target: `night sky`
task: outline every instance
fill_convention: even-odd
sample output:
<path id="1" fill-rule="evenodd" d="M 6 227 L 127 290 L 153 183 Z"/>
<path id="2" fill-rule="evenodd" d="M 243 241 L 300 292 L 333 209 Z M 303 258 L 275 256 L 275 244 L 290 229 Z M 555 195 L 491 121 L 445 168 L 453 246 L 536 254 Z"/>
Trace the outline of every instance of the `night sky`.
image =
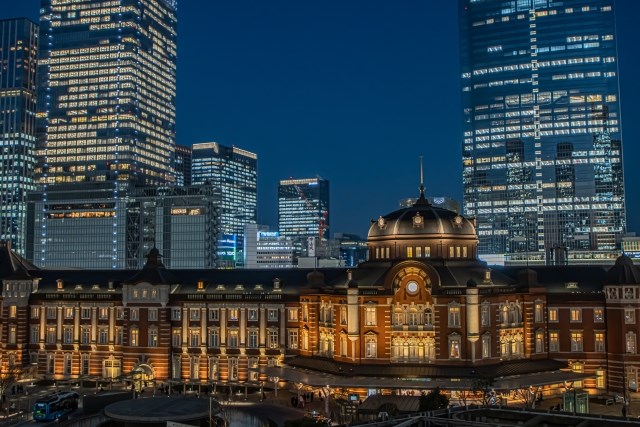
<path id="1" fill-rule="evenodd" d="M 366 236 L 369 220 L 396 209 L 401 198 L 419 195 L 419 156 L 424 154 L 426 195 L 447 196 L 462 200 L 461 163 L 461 120 L 457 16 L 457 0 L 408 0 L 393 2 L 380 0 L 270 1 L 258 0 L 206 1 L 185 0 L 179 1 L 177 143 L 184 145 L 208 141 L 237 146 L 259 154 L 259 223 L 277 226 L 277 180 L 319 176 L 331 180 L 331 232 L 353 232 Z M 640 82 L 638 78 L 640 34 L 637 30 L 640 0 L 617 0 L 618 39 L 628 231 L 640 231 L 640 197 L 638 191 L 640 168 L 635 163 L 640 151 Z M 39 0 L 3 0 L 0 18 L 27 17 L 37 22 Z"/>

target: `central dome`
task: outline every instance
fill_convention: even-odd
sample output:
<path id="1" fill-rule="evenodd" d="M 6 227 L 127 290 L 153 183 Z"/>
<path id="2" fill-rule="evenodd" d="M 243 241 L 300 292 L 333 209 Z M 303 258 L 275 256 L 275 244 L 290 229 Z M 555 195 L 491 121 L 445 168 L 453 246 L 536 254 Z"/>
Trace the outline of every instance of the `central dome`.
<path id="1" fill-rule="evenodd" d="M 466 259 L 475 259 L 477 252 L 477 236 L 474 222 L 452 211 L 432 206 L 426 199 L 424 195 L 424 187 L 421 185 L 421 193 L 419 198 L 413 206 L 395 211 L 371 221 L 371 225 L 368 233 L 368 243 L 371 260 L 426 258 Z"/>

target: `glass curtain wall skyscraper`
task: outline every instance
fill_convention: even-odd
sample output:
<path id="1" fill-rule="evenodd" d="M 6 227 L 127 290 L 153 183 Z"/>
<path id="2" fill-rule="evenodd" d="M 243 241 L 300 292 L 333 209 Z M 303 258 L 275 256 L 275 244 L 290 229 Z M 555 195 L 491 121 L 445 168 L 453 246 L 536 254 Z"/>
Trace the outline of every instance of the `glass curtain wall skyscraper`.
<path id="1" fill-rule="evenodd" d="M 193 144 L 191 162 L 191 182 L 193 186 L 206 185 L 219 189 L 221 196 L 220 223 L 219 232 L 228 237 L 220 236 L 229 240 L 235 239 L 238 254 L 236 260 L 228 260 L 230 263 L 243 260 L 242 252 L 244 236 L 244 228 L 247 223 L 257 223 L 257 154 L 235 147 L 225 146 L 215 142 Z"/>
<path id="2" fill-rule="evenodd" d="M 329 235 L 327 231 L 329 226 L 329 180 L 318 178 L 281 180 L 278 189 L 278 223 L 280 235 L 291 237 L 296 245 L 297 249 L 301 249 L 302 245 L 307 245 L 308 238 L 328 239 Z"/>
<path id="3" fill-rule="evenodd" d="M 27 193 L 35 189 L 33 172 L 35 164 L 36 121 L 36 71 L 37 61 L 38 25 L 26 19 L 14 19 L 12 20 L 0 20 L 0 240 L 10 241 L 15 251 L 24 256 L 26 248 L 26 209 Z"/>
<path id="4" fill-rule="evenodd" d="M 459 13 L 462 73 L 464 214 L 477 217 L 480 255 L 495 261 L 555 263 L 607 260 L 614 256 L 625 228 L 625 215 L 616 37 L 613 0 L 459 0 Z"/>
<path id="5" fill-rule="evenodd" d="M 129 182 L 138 185 L 158 185 L 173 182 L 176 108 L 177 2 L 173 0 L 41 0 L 41 31 L 38 76 L 40 91 L 38 97 L 38 182 L 44 184 L 107 181 Z"/>

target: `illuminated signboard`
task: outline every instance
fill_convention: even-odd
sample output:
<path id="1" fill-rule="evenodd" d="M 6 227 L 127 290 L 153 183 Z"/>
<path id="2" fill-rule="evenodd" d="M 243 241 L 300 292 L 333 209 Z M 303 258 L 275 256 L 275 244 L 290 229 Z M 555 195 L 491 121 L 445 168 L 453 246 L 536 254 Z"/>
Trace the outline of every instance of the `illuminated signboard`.
<path id="1" fill-rule="evenodd" d="M 217 255 L 219 260 L 226 261 L 236 261 L 236 254 L 237 236 L 235 235 L 223 234 L 218 238 L 217 243 Z"/>
<path id="2" fill-rule="evenodd" d="M 204 213 L 204 209 L 199 207 L 197 208 L 182 207 L 180 208 L 172 208 L 171 211 L 171 215 L 177 215 L 194 216 L 203 215 Z"/>

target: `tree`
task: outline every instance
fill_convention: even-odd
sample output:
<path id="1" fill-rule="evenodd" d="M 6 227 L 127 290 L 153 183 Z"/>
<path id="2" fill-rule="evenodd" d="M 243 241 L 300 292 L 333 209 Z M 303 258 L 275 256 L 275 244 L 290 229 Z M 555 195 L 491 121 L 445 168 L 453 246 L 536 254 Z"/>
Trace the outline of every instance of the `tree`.
<path id="1" fill-rule="evenodd" d="M 429 411 L 446 408 L 449 404 L 449 398 L 441 392 L 440 388 L 436 388 L 427 393 L 423 393 L 420 397 L 419 403 L 420 411 Z"/>
<path id="2" fill-rule="evenodd" d="M 11 364 L 0 360 L 0 407 L 4 399 L 5 394 L 9 387 L 13 385 L 17 380 L 19 380 L 23 372 L 22 368 L 14 364 Z"/>

